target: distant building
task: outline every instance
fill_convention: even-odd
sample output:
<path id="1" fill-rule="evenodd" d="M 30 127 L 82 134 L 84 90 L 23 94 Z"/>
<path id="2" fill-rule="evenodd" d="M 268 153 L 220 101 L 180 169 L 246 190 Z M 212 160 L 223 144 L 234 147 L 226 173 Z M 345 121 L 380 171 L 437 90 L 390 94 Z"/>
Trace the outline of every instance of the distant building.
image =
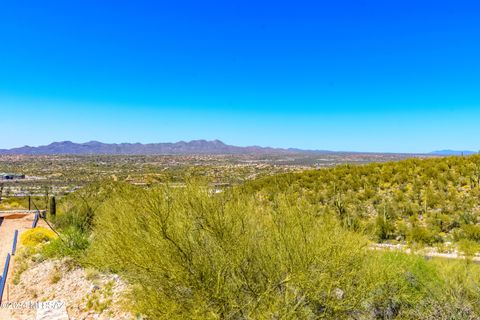
<path id="1" fill-rule="evenodd" d="M 25 179 L 25 175 L 24 174 L 8 173 L 0 173 L 0 180 L 12 180 L 21 179 Z"/>

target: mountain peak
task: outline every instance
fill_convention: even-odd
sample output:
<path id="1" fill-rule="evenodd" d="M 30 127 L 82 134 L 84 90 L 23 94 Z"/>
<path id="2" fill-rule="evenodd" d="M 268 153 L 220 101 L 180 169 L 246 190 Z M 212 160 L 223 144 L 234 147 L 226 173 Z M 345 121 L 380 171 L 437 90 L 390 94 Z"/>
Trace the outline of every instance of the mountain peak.
<path id="1" fill-rule="evenodd" d="M 431 152 L 430 153 L 430 154 L 435 155 L 442 155 L 446 156 L 451 155 L 470 155 L 475 154 L 478 152 L 467 150 L 453 150 L 448 149 L 444 150 L 439 150 Z"/>
<path id="2" fill-rule="evenodd" d="M 54 142 L 48 145 L 33 147 L 23 147 L 10 149 L 0 150 L 0 154 L 25 154 L 34 155 L 63 154 L 72 154 L 76 155 L 85 154 L 107 154 L 132 155 L 136 154 L 141 155 L 163 155 L 186 154 L 256 154 L 279 153 L 293 153 L 286 149 L 279 149 L 255 146 L 243 147 L 228 145 L 218 139 L 210 141 L 202 139 L 185 142 L 181 141 L 174 143 L 151 143 L 147 144 L 133 143 L 108 144 L 97 141 L 90 141 L 83 143 L 75 143 L 71 141 L 66 141 Z"/>
<path id="3" fill-rule="evenodd" d="M 100 145 L 104 144 L 98 141 L 92 140 L 93 141 L 89 141 L 85 143 L 82 144 L 84 145 Z"/>

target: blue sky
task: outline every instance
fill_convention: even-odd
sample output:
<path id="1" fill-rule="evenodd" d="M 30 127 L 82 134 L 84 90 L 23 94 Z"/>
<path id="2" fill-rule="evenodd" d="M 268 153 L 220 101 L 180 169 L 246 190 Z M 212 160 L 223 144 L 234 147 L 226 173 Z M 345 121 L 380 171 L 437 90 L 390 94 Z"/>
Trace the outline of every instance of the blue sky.
<path id="1" fill-rule="evenodd" d="M 381 0 L 333 1 L 91 1 L 34 1 L 9 0 L 0 2 L 0 148 L 45 144 L 58 140 L 120 142 L 161 142 L 197 139 L 220 139 L 229 144 L 359 151 L 424 152 L 446 148 L 479 150 L 480 146 L 480 25 L 478 1 Z"/>

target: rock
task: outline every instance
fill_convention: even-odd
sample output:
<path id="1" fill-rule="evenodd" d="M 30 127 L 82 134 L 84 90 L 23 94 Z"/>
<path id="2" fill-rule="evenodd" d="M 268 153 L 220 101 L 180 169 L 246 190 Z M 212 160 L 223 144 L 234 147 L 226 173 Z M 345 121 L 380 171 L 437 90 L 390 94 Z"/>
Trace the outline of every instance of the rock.
<path id="1" fill-rule="evenodd" d="M 342 289 L 338 288 L 335 288 L 333 292 L 334 296 L 339 300 L 342 300 L 344 297 L 345 293 Z"/>

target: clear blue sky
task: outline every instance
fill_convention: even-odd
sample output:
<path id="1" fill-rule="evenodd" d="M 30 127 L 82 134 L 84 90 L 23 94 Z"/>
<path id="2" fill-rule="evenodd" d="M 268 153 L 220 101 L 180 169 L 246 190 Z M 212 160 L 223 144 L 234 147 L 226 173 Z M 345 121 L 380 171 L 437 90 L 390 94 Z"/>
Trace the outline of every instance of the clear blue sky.
<path id="1" fill-rule="evenodd" d="M 425 152 L 446 148 L 479 150 L 480 143 L 480 1 L 409 0 L 253 1 L 140 1 L 37 1 L 7 0 L 0 3 L 0 148 L 46 144 L 57 140 L 120 142 L 161 142 L 197 139 L 220 139 L 229 144 L 362 151 Z"/>

